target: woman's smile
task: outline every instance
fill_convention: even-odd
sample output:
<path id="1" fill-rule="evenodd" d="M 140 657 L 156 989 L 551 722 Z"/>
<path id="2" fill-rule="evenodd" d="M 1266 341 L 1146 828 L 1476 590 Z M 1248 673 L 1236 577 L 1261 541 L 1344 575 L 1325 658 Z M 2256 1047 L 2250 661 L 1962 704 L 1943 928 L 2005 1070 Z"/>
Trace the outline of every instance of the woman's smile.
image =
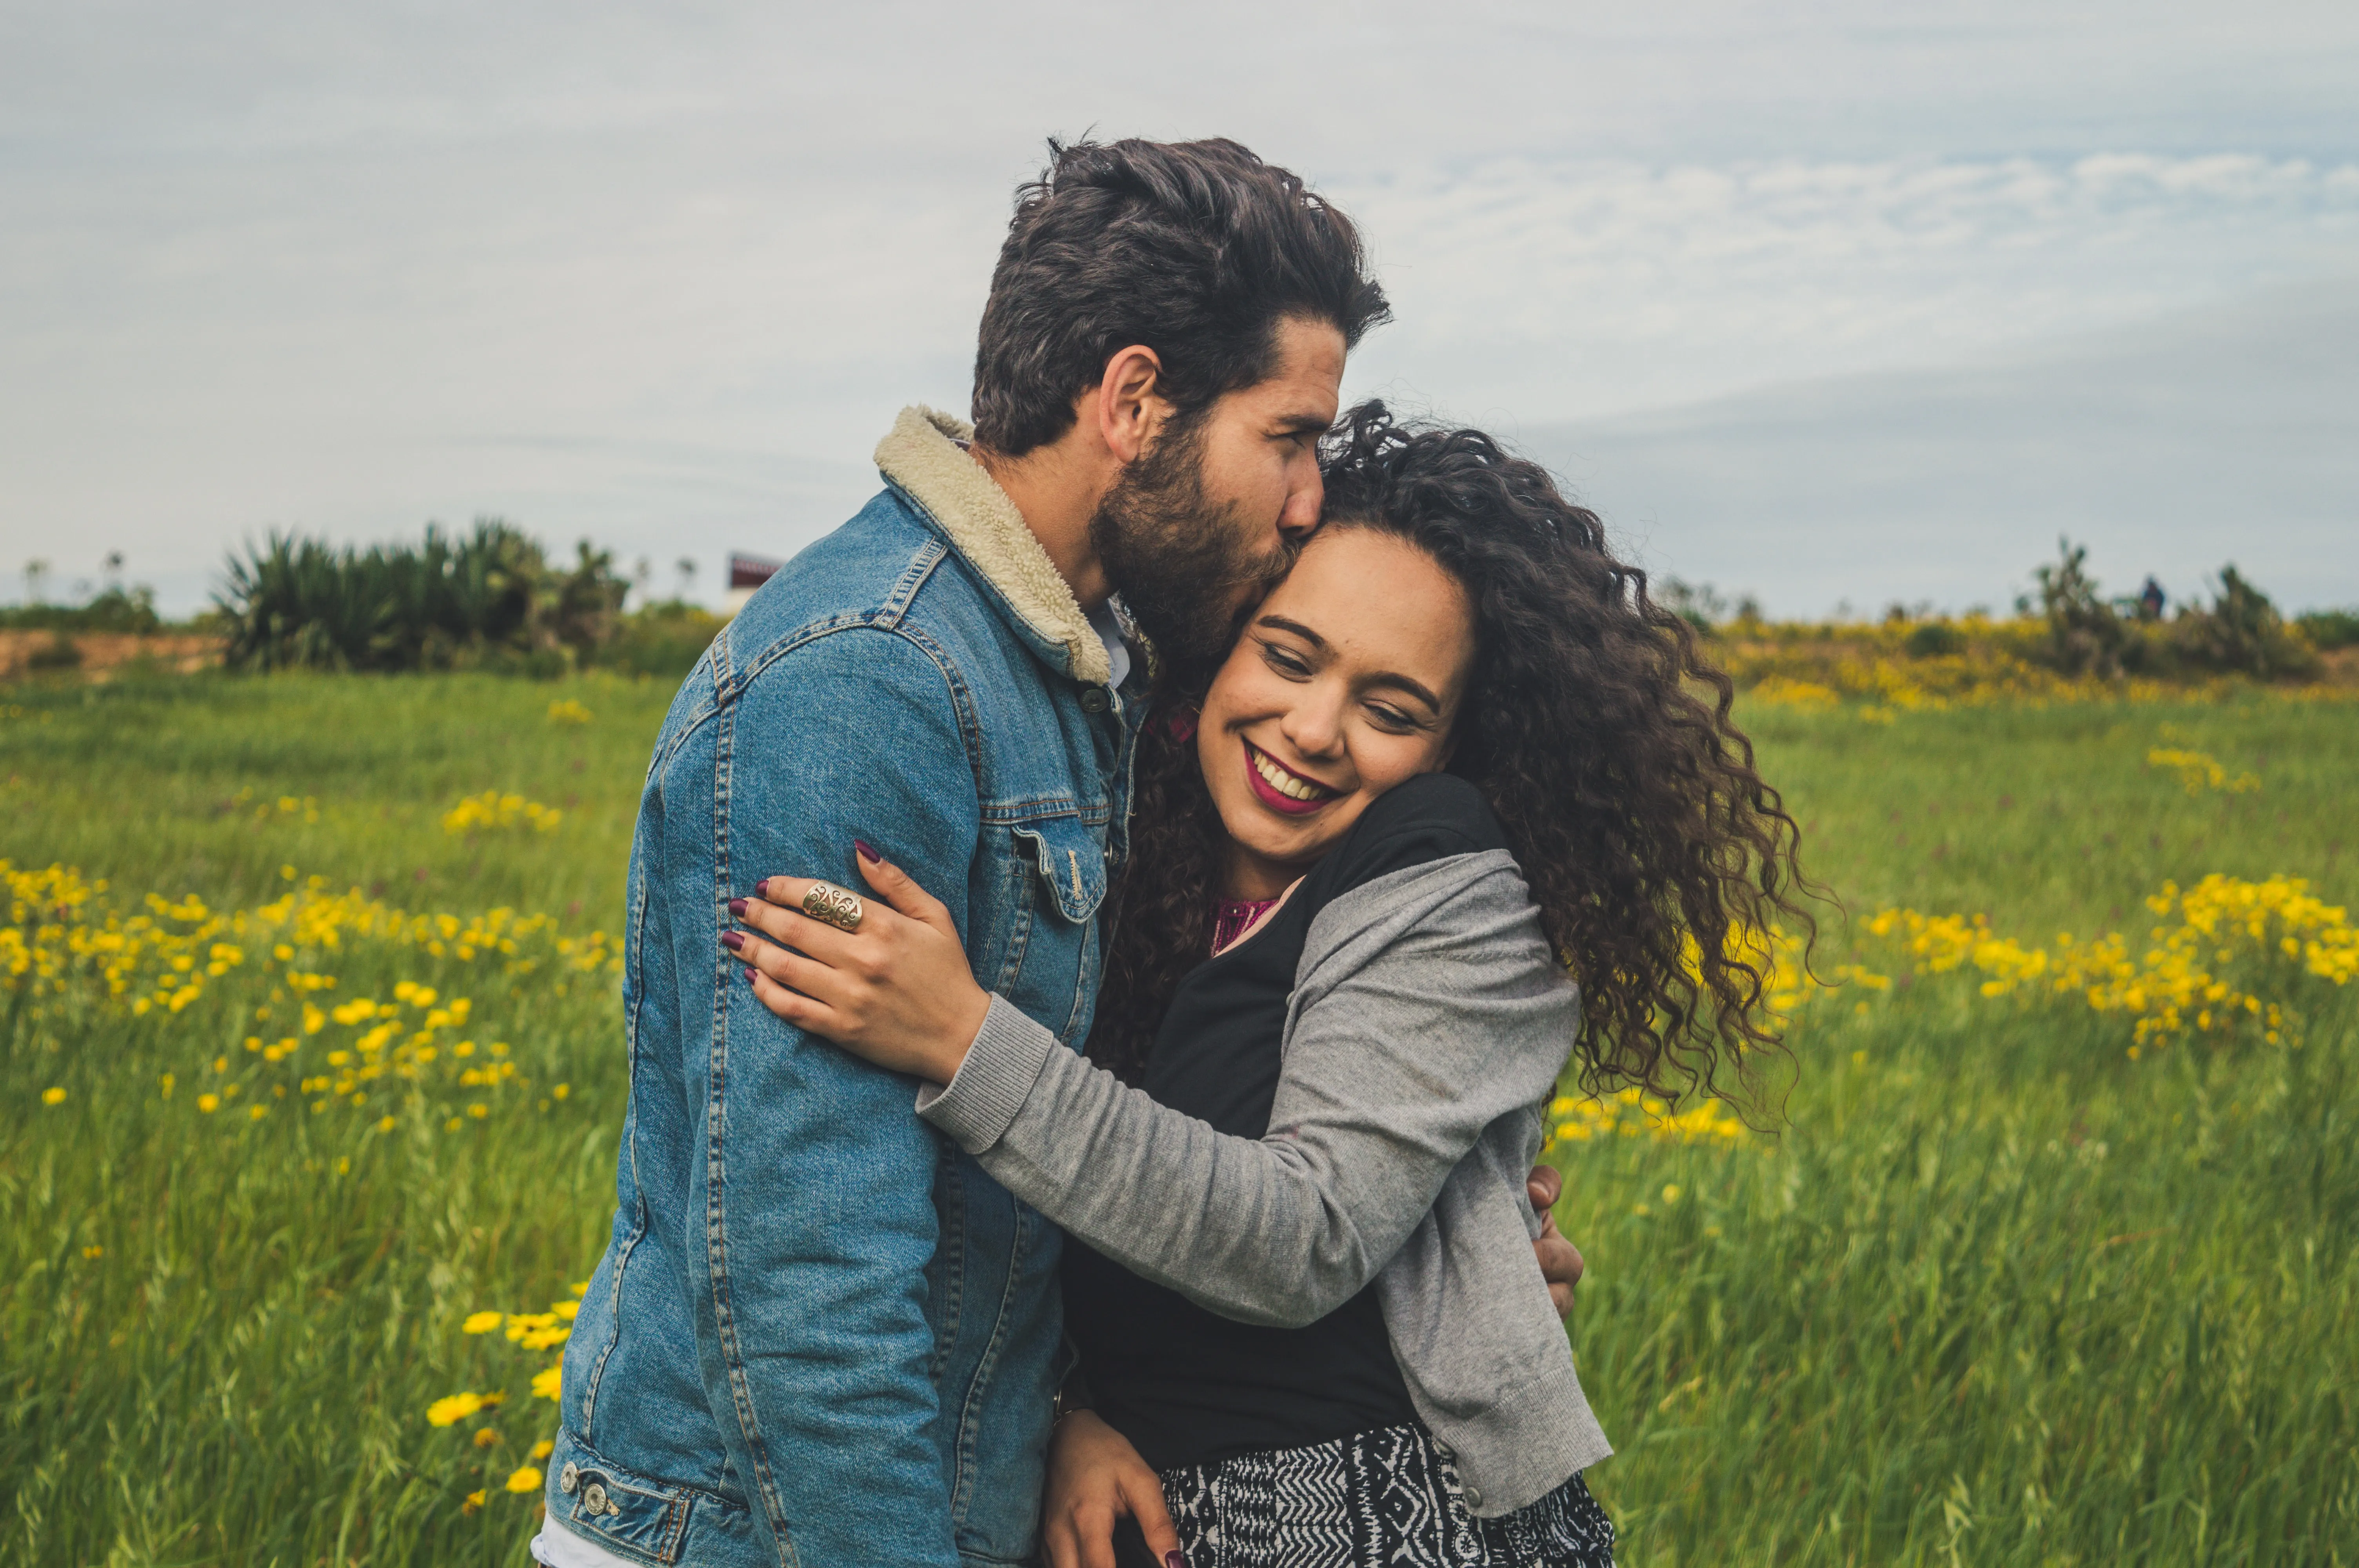
<path id="1" fill-rule="evenodd" d="M 1314 813 L 1333 800 L 1343 792 L 1294 772 L 1258 747 L 1241 739 L 1246 762 L 1247 781 L 1256 798 L 1269 808 L 1297 817 Z"/>

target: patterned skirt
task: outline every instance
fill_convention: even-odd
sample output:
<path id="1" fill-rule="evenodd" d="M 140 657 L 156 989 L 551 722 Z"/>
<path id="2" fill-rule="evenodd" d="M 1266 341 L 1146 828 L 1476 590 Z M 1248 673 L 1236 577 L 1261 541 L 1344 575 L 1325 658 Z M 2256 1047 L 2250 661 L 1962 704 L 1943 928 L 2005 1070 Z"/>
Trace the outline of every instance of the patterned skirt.
<path id="1" fill-rule="evenodd" d="M 1614 1529 L 1578 1474 L 1527 1508 L 1492 1519 L 1473 1516 L 1454 1467 L 1421 1424 L 1380 1429 L 1308 1447 L 1256 1453 L 1160 1473 L 1167 1503 L 1190 1568 L 1612 1568 Z"/>

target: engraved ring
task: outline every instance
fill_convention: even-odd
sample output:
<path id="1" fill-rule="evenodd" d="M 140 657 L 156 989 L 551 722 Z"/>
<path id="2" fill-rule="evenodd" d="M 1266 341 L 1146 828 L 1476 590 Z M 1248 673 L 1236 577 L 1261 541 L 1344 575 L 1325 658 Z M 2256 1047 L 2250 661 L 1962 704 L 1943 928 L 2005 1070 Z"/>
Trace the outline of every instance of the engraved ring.
<path id="1" fill-rule="evenodd" d="M 812 884 L 801 900 L 801 909 L 807 915 L 849 933 L 857 933 L 864 915 L 864 903 L 855 894 L 835 885 L 821 881 Z"/>

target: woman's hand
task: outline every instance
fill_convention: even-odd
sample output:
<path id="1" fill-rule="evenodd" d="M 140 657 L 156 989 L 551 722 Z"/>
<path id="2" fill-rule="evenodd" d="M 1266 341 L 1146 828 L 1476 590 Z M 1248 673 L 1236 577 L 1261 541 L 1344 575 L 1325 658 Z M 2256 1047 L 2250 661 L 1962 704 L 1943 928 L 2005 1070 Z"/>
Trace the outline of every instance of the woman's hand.
<path id="1" fill-rule="evenodd" d="M 1552 1210 L 1562 1193 L 1562 1173 L 1545 1165 L 1533 1167 L 1527 1175 L 1527 1191 L 1535 1211 L 1545 1217 L 1540 1235 L 1535 1239 L 1534 1249 L 1553 1303 L 1560 1318 L 1569 1316 L 1574 1303 L 1574 1292 L 1585 1271 L 1585 1261 L 1576 1248 L 1558 1231 Z"/>
<path id="2" fill-rule="evenodd" d="M 947 908 L 862 842 L 858 844 L 860 869 L 876 896 L 866 898 L 857 931 L 847 932 L 800 913 L 801 899 L 815 883 L 810 879 L 778 875 L 761 881 L 755 896 L 731 901 L 730 913 L 751 931 L 727 931 L 721 938 L 747 967 L 745 973 L 758 1000 L 781 1019 L 836 1044 L 876 1065 L 946 1084 L 956 1071 L 989 1009 L 989 996 L 972 977 L 965 951 Z"/>
<path id="3" fill-rule="evenodd" d="M 1062 1415 L 1051 1432 L 1043 1502 L 1044 1545 L 1049 1568 L 1115 1568 L 1112 1538 L 1117 1519 L 1135 1519 L 1154 1558 L 1170 1568 L 1186 1568 L 1156 1473 L 1147 1465 L 1128 1441 L 1089 1411 L 1077 1411 Z"/>

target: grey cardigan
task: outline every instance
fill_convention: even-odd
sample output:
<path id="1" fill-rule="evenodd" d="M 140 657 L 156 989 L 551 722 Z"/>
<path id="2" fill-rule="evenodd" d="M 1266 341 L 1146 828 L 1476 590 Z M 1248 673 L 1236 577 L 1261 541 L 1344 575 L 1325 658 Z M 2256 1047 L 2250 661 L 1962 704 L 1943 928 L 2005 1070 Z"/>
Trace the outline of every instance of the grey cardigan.
<path id="1" fill-rule="evenodd" d="M 1528 1505 L 1612 1451 L 1580 1388 L 1567 1340 L 1530 1249 L 1538 1227 L 1523 1179 L 1541 1143 L 1542 1110 L 1579 1023 L 1577 989 L 1550 953 L 1522 877 L 1506 850 L 1485 850 L 1406 868 L 1340 895 L 1312 921 L 1287 1014 L 1280 1080 L 1263 1139 L 1229 1137 L 1124 1085 L 997 996 L 953 1081 L 920 1093 L 918 1108 L 1011 1191 L 1102 1254 L 1217 1314 L 1248 1323 L 1296 1327 L 1320 1319 L 1375 1280 L 1392 1346 L 1416 1410 L 1456 1464 L 1472 1509 L 1489 1518 Z"/>

